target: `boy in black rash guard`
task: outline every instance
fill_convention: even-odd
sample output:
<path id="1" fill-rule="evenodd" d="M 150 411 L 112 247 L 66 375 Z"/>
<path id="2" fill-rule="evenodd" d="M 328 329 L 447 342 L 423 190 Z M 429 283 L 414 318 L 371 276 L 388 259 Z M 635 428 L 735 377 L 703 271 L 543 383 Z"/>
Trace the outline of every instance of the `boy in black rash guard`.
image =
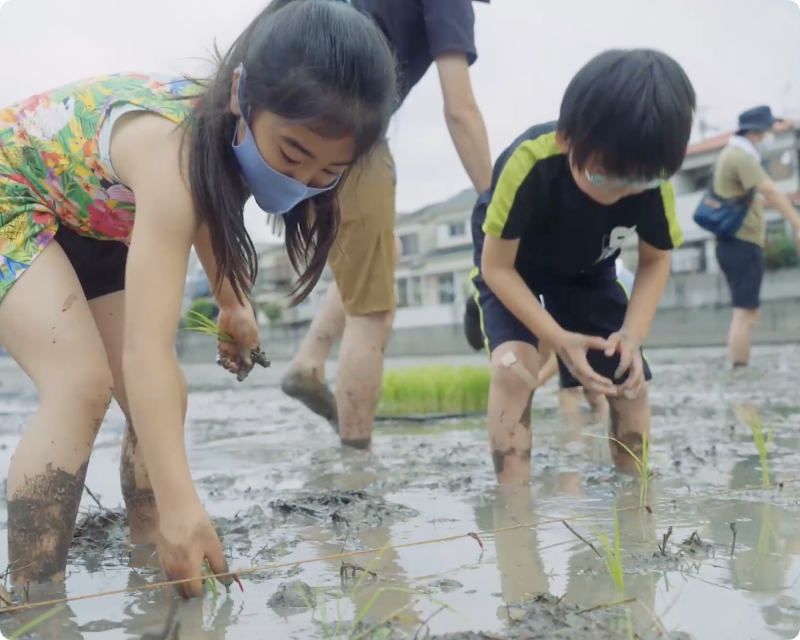
<path id="1" fill-rule="evenodd" d="M 682 242 L 670 179 L 684 161 L 696 104 L 695 90 L 680 65 L 665 54 L 650 50 L 612 51 L 600 54 L 579 71 L 565 92 L 558 122 L 531 127 L 504 152 L 495 165 L 491 188 L 479 196 L 472 217 L 475 269 L 473 275 L 485 341 L 491 355 L 492 370 L 488 412 L 489 437 L 499 483 L 519 484 L 529 480 L 531 439 L 529 412 L 531 390 L 514 372 L 503 365 L 502 358 L 511 352 L 535 377 L 540 367 L 539 340 L 553 347 L 565 369 L 586 389 L 609 396 L 610 436 L 638 453 L 651 425 L 647 383 L 652 376 L 640 352 L 670 271 L 670 251 Z M 615 261 L 627 236 L 638 234 L 639 261 L 630 302 L 616 277 Z M 630 470 L 634 463 L 622 447 L 612 441 L 611 450 L 616 465 Z"/>

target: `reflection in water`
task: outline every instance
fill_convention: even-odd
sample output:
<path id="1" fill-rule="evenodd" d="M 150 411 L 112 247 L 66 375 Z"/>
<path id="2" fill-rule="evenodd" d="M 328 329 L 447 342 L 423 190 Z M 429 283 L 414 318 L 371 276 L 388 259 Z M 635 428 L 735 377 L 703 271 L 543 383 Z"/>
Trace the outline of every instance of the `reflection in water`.
<path id="1" fill-rule="evenodd" d="M 324 563 L 331 573 L 339 575 L 342 595 L 350 601 L 352 607 L 343 607 L 338 599 L 333 602 L 322 600 L 321 606 L 325 609 L 323 622 L 329 626 L 365 618 L 373 622 L 390 618 L 406 628 L 417 628 L 421 623 L 420 615 L 414 605 L 418 597 L 410 588 L 408 577 L 401 564 L 398 551 L 385 548 L 392 545 L 391 525 L 383 525 L 351 528 L 348 523 L 343 523 L 334 541 L 320 542 L 318 548 L 320 557 L 332 555 L 354 548 L 367 549 L 379 549 L 383 551 Z M 377 480 L 377 473 L 363 469 L 364 457 L 372 454 L 342 448 L 342 457 L 346 470 L 332 478 L 326 474 L 323 487 L 318 479 L 309 482 L 307 488 L 339 489 L 353 491 L 364 491 Z M 314 534 L 309 531 L 312 537 L 317 537 L 321 531 Z"/>
<path id="2" fill-rule="evenodd" d="M 436 588 L 435 598 L 453 607 L 430 620 L 431 637 L 450 632 L 484 630 L 500 638 L 510 631 L 506 606 L 544 591 L 584 609 L 621 600 L 603 563 L 586 544 L 575 538 L 560 522 L 487 534 L 489 530 L 560 518 L 587 517 L 570 524 L 600 549 L 594 528 L 612 529 L 611 508 L 617 502 L 626 598 L 636 597 L 672 631 L 685 631 L 695 638 L 795 638 L 800 620 L 800 485 L 789 483 L 800 467 L 800 417 L 795 388 L 800 375 L 800 348 L 759 350 L 764 369 L 746 378 L 728 376 L 725 352 L 699 357 L 697 351 L 653 353 L 658 382 L 652 386 L 654 461 L 661 474 L 651 485 L 652 515 L 638 508 L 638 483 L 613 474 L 606 441 L 581 436 L 582 431 L 606 436 L 606 425 L 563 425 L 558 420 L 558 391 L 544 389 L 536 422 L 531 489 L 496 490 L 483 422 L 397 427 L 385 424 L 375 435 L 375 456 L 340 449 L 329 427 L 285 400 L 278 390 L 249 388 L 192 394 L 187 432 L 190 459 L 202 496 L 212 516 L 227 519 L 223 542 L 235 568 L 247 567 L 257 552 L 256 563 L 281 562 L 288 566 L 244 576 L 245 591 L 180 605 L 181 640 L 323 639 L 319 619 L 350 621 L 366 607 L 374 620 L 404 609 L 403 627 L 412 635 L 439 607 L 422 595 L 395 591 L 372 598 L 380 588 Z M 75 602 L 41 625 L 39 637 L 72 640 L 135 640 L 162 629 L 173 598 L 171 589 L 131 593 Z M 325 522 L 312 526 L 281 516 L 267 506 L 276 499 L 292 500 L 300 490 L 319 493 L 334 488 L 389 494 L 421 515 L 384 522 Z M 733 396 L 753 399 L 768 425 L 775 414 L 782 417 L 771 444 L 770 470 L 774 477 L 787 479 L 786 488 L 697 499 L 700 493 L 760 484 L 760 468 L 749 430 L 730 427 L 728 406 Z M 149 570 L 131 571 L 126 549 L 113 539 L 98 564 L 85 557 L 71 566 L 67 592 L 72 596 L 133 586 L 157 579 Z M 340 560 L 292 566 L 288 563 L 355 549 L 468 533 L 479 531 L 486 548 L 482 555 L 471 540 L 385 551 L 372 567 L 379 580 L 364 579 L 355 592 L 352 579 L 339 585 Z M 111 508 L 120 503 L 117 486 L 118 441 L 104 425 L 105 438 L 92 454 L 89 487 L 104 487 L 103 505 Z M 265 605 L 281 583 L 300 579 L 316 590 L 318 609 L 283 617 Z M 24 418 L 37 404 L 5 395 L 0 411 L 11 418 L 0 423 L 0 466 L 6 468 Z M 658 637 L 651 614 L 642 606 L 629 604 L 634 631 L 645 637 Z M 2 628 L 10 630 L 41 615 L 41 609 L 0 617 Z M 706 546 L 689 553 L 680 544 L 696 530 Z M 654 555 L 667 528 L 674 528 L 667 555 Z M 0 510 L 0 567 L 5 563 L 4 511 Z M 65 592 L 33 589 L 32 600 L 48 600 Z M 731 521 L 737 524 L 737 544 L 731 556 Z M 365 568 L 375 554 L 351 559 Z M 618 632 L 626 638 L 628 622 L 622 617 Z M 434 586 L 444 576 L 451 582 L 447 589 Z"/>
<path id="3" fill-rule="evenodd" d="M 35 626 L 35 633 L 44 638 L 57 638 L 67 640 L 84 640 L 81 630 L 75 620 L 75 612 L 68 606 L 62 606 L 55 614 Z M 29 590 L 29 602 L 33 603 L 61 599 L 66 597 L 66 589 L 64 584 L 58 584 L 38 586 L 32 586 Z M 13 625 L 3 626 L 4 630 L 10 635 L 13 631 L 33 622 L 50 609 L 42 607 L 22 610 L 13 616 Z"/>
<path id="4" fill-rule="evenodd" d="M 550 593 L 561 597 L 564 602 L 578 604 L 587 609 L 597 606 L 608 605 L 634 596 L 643 606 L 630 607 L 632 628 L 635 633 L 651 630 L 654 623 L 651 612 L 655 602 L 655 579 L 650 575 L 627 570 L 628 558 L 632 550 L 640 548 L 643 542 L 653 544 L 656 526 L 654 518 L 637 509 L 625 510 L 638 504 L 639 494 L 627 492 L 616 499 L 618 509 L 620 545 L 623 550 L 623 561 L 625 588 L 624 594 L 618 593 L 602 560 L 583 542 L 575 538 L 566 528 L 560 525 L 546 525 L 551 530 L 561 532 L 559 546 L 569 545 L 570 552 L 564 566 L 558 568 L 568 577 L 564 593 L 553 593 L 550 576 L 545 569 L 540 546 L 538 527 L 521 527 L 495 532 L 495 545 L 502 600 L 507 605 L 525 602 L 535 595 Z M 476 519 L 483 529 L 501 529 L 529 523 L 534 524 L 544 519 L 536 511 L 530 487 L 498 487 L 492 501 L 476 510 Z M 584 523 L 576 524 L 575 528 L 602 553 L 602 548 L 596 535 Z M 498 611 L 498 617 L 506 621 L 508 612 L 502 606 Z M 610 538 L 614 539 L 610 522 L 608 526 Z M 627 618 L 623 617 L 620 624 L 627 625 Z"/>
<path id="5" fill-rule="evenodd" d="M 710 513 L 710 528 L 714 537 L 720 541 L 730 536 L 730 523 L 735 521 L 736 533 L 736 548 L 729 562 L 731 584 L 759 605 L 764 622 L 770 628 L 783 628 L 787 633 L 796 634 L 800 626 L 800 609 L 796 606 L 784 611 L 775 602 L 789 588 L 796 586 L 798 575 L 790 575 L 789 570 L 800 553 L 800 516 L 774 503 L 737 501 L 713 509 Z M 761 480 L 761 469 L 758 455 L 751 455 L 735 463 L 730 474 L 729 488 L 738 489 L 758 485 Z"/>

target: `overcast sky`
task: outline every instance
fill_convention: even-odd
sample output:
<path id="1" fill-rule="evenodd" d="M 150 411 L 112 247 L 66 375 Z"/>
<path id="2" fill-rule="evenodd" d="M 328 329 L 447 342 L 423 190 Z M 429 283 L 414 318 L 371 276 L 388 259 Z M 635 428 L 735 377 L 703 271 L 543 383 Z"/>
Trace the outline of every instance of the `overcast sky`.
<path id="1" fill-rule="evenodd" d="M 562 94 L 573 74 L 594 55 L 606 48 L 644 46 L 665 50 L 683 64 L 696 88 L 707 121 L 723 130 L 733 128 L 738 112 L 766 102 L 780 115 L 800 115 L 800 12 L 796 0 L 492 0 L 491 4 L 475 3 L 478 60 L 472 69 L 476 94 L 487 124 L 493 157 L 528 126 L 556 118 Z M 264 5 L 266 0 L 113 0 L 0 0 L 0 106 L 70 81 L 100 73 L 133 70 L 140 71 L 199 72 L 215 39 L 225 49 Z M 470 185 L 445 128 L 438 78 L 433 68 L 415 89 L 389 129 L 398 169 L 398 211 L 409 211 L 446 198 Z M 248 226 L 256 242 L 268 239 L 263 215 L 252 205 L 247 211 Z"/>

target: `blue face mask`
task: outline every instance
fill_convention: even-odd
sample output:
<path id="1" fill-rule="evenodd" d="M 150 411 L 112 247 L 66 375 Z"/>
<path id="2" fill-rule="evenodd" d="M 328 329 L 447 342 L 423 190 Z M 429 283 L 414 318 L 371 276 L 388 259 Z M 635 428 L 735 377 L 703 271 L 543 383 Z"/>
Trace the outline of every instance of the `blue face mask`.
<path id="1" fill-rule="evenodd" d="M 232 145 L 245 181 L 259 207 L 268 214 L 283 215 L 303 201 L 328 191 L 336 186 L 341 176 L 337 176 L 330 185 L 324 188 L 309 187 L 298 181 L 275 170 L 266 163 L 259 151 L 247 120 L 249 114 L 245 101 L 245 68 L 240 64 L 237 93 L 240 108 L 242 112 L 246 131 L 245 139 L 240 144 L 236 144 L 236 130 Z"/>

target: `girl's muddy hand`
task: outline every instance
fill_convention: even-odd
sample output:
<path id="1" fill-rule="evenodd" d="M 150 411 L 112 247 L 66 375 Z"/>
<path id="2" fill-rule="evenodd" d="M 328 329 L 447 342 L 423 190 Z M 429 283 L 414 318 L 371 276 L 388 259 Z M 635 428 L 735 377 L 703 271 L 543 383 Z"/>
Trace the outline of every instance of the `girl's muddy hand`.
<path id="1" fill-rule="evenodd" d="M 175 585 L 178 592 L 185 598 L 201 597 L 203 593 L 202 564 L 207 559 L 213 574 L 220 575 L 219 581 L 226 586 L 230 586 L 233 581 L 219 538 L 210 519 L 198 500 L 196 503 L 170 513 L 159 514 L 159 532 L 156 545 L 159 558 L 168 581 L 188 580 Z"/>
<path id="2" fill-rule="evenodd" d="M 232 342 L 220 341 L 218 346 L 219 354 L 218 360 L 219 364 L 232 373 L 236 374 L 239 381 L 244 380 L 253 368 L 252 352 L 259 347 L 259 339 L 258 328 L 252 306 L 247 302 L 243 305 L 238 305 L 220 308 L 218 323 L 221 331 L 232 338 Z"/>

